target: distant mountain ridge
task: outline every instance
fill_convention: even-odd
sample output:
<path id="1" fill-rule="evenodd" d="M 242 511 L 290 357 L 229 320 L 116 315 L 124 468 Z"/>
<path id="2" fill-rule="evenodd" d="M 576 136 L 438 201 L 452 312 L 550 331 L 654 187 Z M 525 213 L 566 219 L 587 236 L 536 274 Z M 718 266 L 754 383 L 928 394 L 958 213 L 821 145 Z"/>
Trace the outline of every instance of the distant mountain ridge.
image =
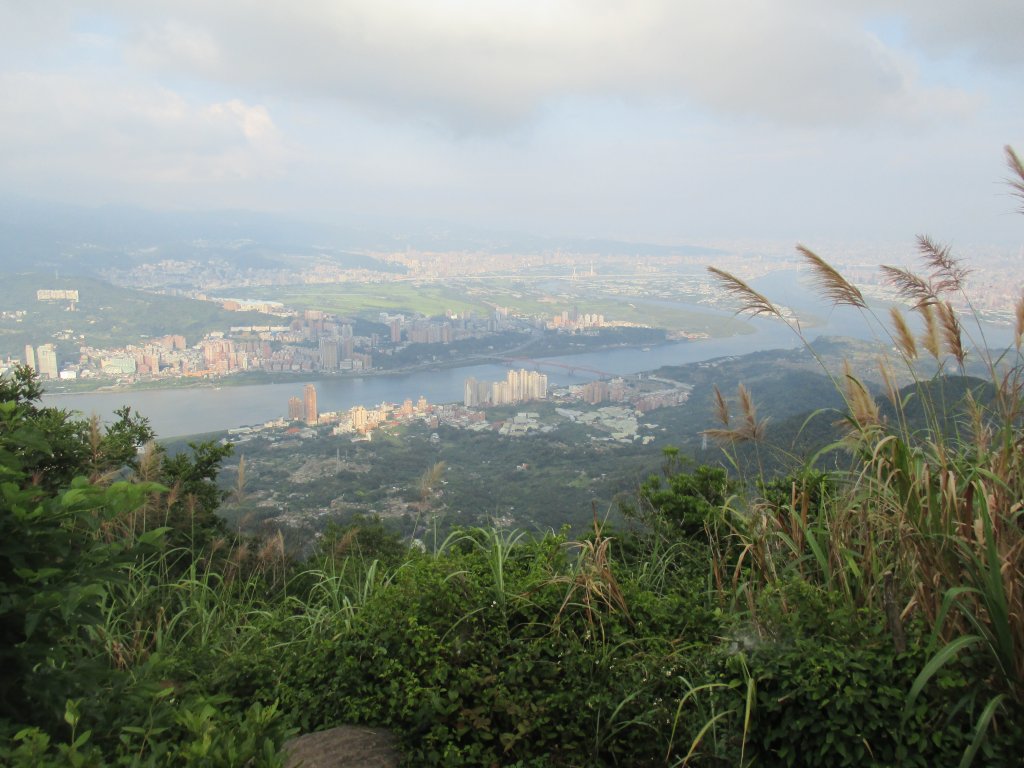
<path id="1" fill-rule="evenodd" d="M 439 226 L 366 227 L 303 221 L 284 216 L 251 211 L 231 210 L 198 212 L 182 211 L 154 211 L 128 206 L 99 206 L 94 208 L 21 199 L 0 199 L 0 261 L 5 271 L 52 270 L 94 275 L 162 260 L 222 261 L 236 268 L 283 268 L 293 259 L 317 259 L 343 268 L 402 273 L 404 268 L 369 255 L 375 252 L 394 252 L 408 249 L 430 251 L 481 251 L 493 253 L 568 252 L 598 256 L 710 256 L 720 252 L 715 249 L 688 245 L 669 245 L 601 239 L 569 238 L 490 232 L 468 227 L 458 232 Z"/>

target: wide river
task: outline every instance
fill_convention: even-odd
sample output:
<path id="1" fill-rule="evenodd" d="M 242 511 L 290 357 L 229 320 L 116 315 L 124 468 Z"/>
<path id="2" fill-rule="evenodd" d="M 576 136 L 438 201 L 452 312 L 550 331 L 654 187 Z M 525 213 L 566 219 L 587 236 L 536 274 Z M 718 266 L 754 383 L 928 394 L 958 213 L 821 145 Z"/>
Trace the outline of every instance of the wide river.
<path id="1" fill-rule="evenodd" d="M 115 409 L 127 405 L 148 418 L 155 432 L 163 438 L 204 433 L 263 423 L 286 415 L 288 398 L 301 395 L 304 379 L 297 376 L 295 382 L 270 384 L 45 395 L 45 404 L 109 419 Z M 587 367 L 618 375 L 650 371 L 662 366 L 683 364 L 770 349 L 793 348 L 801 343 L 794 333 L 780 322 L 758 318 L 751 322 L 756 332 L 727 338 L 664 344 L 645 350 L 628 348 L 544 359 L 565 365 Z M 456 368 L 418 371 L 414 373 L 316 380 L 320 411 L 346 410 L 357 405 L 368 406 L 423 396 L 431 403 L 462 402 L 465 379 L 472 376 L 479 380 L 504 379 L 508 365 L 482 364 Z M 828 322 L 807 333 L 812 339 L 822 334 L 858 337 L 871 337 L 859 313 L 844 307 L 833 310 L 819 306 L 811 307 Z M 548 375 L 550 385 L 586 382 L 595 374 L 542 365 L 540 369 Z M 713 313 L 705 306 L 680 305 L 688 309 Z M 777 274 L 773 293 L 768 294 L 779 298 Z"/>

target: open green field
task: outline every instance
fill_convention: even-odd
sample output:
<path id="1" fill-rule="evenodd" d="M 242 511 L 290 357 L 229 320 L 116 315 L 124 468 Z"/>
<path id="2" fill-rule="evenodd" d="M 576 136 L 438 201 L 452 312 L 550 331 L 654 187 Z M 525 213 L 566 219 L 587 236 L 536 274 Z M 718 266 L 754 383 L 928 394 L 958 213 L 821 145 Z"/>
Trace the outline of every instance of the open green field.
<path id="1" fill-rule="evenodd" d="M 446 287 L 436 283 L 428 285 L 392 282 L 367 284 L 351 283 L 280 286 L 252 289 L 247 295 L 280 302 L 297 309 L 314 309 L 342 315 L 363 317 L 373 319 L 382 311 L 393 313 L 401 312 L 422 314 L 428 316 L 442 315 L 449 310 L 459 313 L 473 312 L 479 315 L 490 314 L 491 308 L 484 303 L 468 297 L 463 289 Z"/>
<path id="2" fill-rule="evenodd" d="M 592 286 L 566 286 L 566 291 L 553 295 L 539 285 L 523 283 L 506 278 L 461 284 L 395 282 L 366 284 L 293 285 L 250 290 L 250 296 L 278 301 L 298 309 L 316 309 L 343 315 L 375 318 L 380 311 L 418 313 L 429 316 L 443 315 L 447 311 L 488 314 L 494 306 L 508 307 L 513 314 L 553 316 L 574 306 L 581 312 L 602 314 L 610 321 L 628 322 L 676 331 L 707 333 L 714 338 L 752 332 L 752 327 L 741 319 L 695 309 L 689 304 L 612 295 Z"/>

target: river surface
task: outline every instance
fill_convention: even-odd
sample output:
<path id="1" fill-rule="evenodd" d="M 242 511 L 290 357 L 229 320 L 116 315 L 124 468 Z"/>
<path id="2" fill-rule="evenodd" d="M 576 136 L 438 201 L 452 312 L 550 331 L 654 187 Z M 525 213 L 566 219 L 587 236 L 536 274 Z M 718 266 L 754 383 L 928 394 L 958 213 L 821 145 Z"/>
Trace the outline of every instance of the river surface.
<path id="1" fill-rule="evenodd" d="M 298 375 L 294 383 L 269 384 L 44 395 L 44 404 L 109 419 L 117 408 L 127 405 L 148 418 L 157 435 L 164 438 L 218 431 L 258 424 L 287 415 L 288 398 L 302 395 L 303 379 Z M 751 321 L 755 332 L 726 338 L 663 344 L 646 349 L 627 348 L 548 358 L 544 362 L 594 369 L 616 375 L 650 371 L 662 366 L 683 364 L 771 349 L 793 348 L 802 344 L 797 336 L 780 321 L 758 318 Z M 462 402 L 465 379 L 492 380 L 504 379 L 509 365 L 481 364 L 455 368 L 416 371 L 412 373 L 315 380 L 320 412 L 346 410 L 357 405 L 368 406 L 423 396 L 431 403 Z M 846 307 L 833 309 L 810 300 L 805 289 L 795 290 L 798 284 L 794 273 L 777 273 L 756 284 L 757 289 L 787 305 L 826 319 L 824 324 L 806 332 L 810 340 L 822 334 L 872 339 L 871 331 L 857 311 Z M 550 387 L 585 382 L 597 375 L 576 369 L 542 365 L 540 369 L 548 375 Z M 703 312 L 716 312 L 700 305 L 679 304 L 681 308 Z"/>

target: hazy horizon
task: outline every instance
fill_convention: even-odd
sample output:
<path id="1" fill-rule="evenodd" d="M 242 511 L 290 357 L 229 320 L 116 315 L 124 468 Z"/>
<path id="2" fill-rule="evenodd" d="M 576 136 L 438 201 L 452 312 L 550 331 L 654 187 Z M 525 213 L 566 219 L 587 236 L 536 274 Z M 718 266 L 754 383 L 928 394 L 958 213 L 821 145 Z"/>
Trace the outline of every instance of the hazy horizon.
<path id="1" fill-rule="evenodd" d="M 1015 202 L 1003 187 L 1005 143 L 1024 151 L 1024 108 L 1019 97 L 1024 51 L 1015 38 L 1024 26 L 1024 5 L 991 0 L 970 4 L 742 0 L 725 16 L 719 3 L 652 0 L 641 2 L 307 2 L 285 10 L 270 2 L 78 2 L 0 3 L 0 198 L 174 211 L 252 211 L 348 226 L 413 226 L 676 244 L 734 240 L 908 242 L 920 231 L 955 244 L 999 244 L 1016 249 L 1023 240 Z"/>

